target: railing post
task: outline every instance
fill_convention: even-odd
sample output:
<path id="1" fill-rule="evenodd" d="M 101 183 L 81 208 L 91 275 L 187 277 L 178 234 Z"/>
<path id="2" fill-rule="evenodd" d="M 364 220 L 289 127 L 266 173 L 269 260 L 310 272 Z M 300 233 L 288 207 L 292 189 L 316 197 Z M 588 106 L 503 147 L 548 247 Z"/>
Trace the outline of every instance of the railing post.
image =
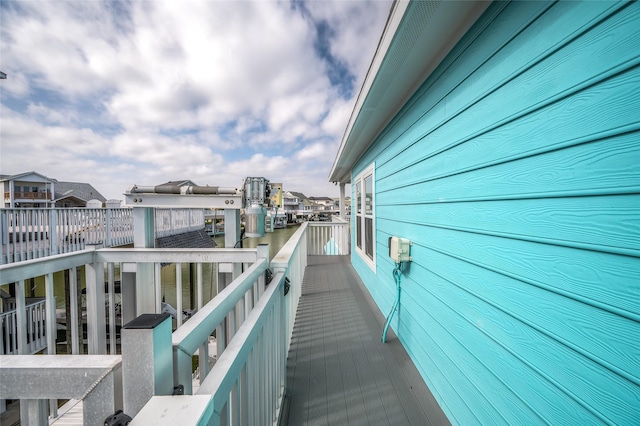
<path id="1" fill-rule="evenodd" d="M 269 244 L 258 244 L 257 249 L 257 259 L 264 258 L 267 260 L 267 270 L 270 266 L 270 251 Z M 258 280 L 258 294 L 260 298 L 264 292 L 267 283 L 265 281 L 265 277 L 263 274 Z"/>
<path id="2" fill-rule="evenodd" d="M 27 329 L 26 306 L 24 289 L 25 287 L 24 280 L 21 280 L 15 283 L 16 303 L 16 311 L 17 333 L 18 337 L 17 341 L 18 345 L 18 354 L 25 355 L 29 354 L 27 342 Z"/>
<path id="3" fill-rule="evenodd" d="M 10 248 L 9 241 L 9 234 L 8 219 L 9 211 L 3 208 L 0 212 L 0 242 L 1 246 L 0 259 L 0 264 L 9 263 Z M 6 259 L 4 253 L 6 249 Z"/>
<path id="4" fill-rule="evenodd" d="M 124 412 L 133 418 L 154 395 L 171 395 L 173 391 L 173 353 L 171 335 L 171 316 L 167 313 L 159 314 L 143 314 L 124 326 L 121 331 L 122 347 L 122 362 L 124 386 Z"/>
<path id="5" fill-rule="evenodd" d="M 57 211 L 53 208 L 49 210 L 49 218 L 48 231 L 50 250 L 50 254 L 54 255 L 58 254 L 57 216 Z"/>
<path id="6" fill-rule="evenodd" d="M 21 423 L 29 426 L 33 425 L 42 426 L 48 425 L 48 415 L 47 400 L 41 399 L 20 399 L 20 415 Z"/>
<path id="7" fill-rule="evenodd" d="M 46 325 L 47 351 L 48 355 L 56 355 L 56 337 L 57 333 L 56 312 L 56 302 L 54 294 L 54 287 L 53 273 L 50 273 L 45 276 L 45 297 L 46 309 L 45 307 L 46 319 L 45 323 Z M 57 417 L 57 399 L 51 399 L 49 402 L 50 417 Z"/>
<path id="8" fill-rule="evenodd" d="M 104 246 L 107 247 L 111 247 L 113 246 L 112 225 L 112 209 L 108 208 L 107 208 L 105 213 L 105 229 Z"/>
<path id="9" fill-rule="evenodd" d="M 119 400 L 121 396 L 119 386 L 122 379 L 120 376 L 121 372 L 115 371 L 111 371 L 83 398 L 83 424 L 88 425 L 99 425 L 104 423 L 105 417 L 105 413 L 114 413 L 116 407 L 122 406 Z"/>
<path id="10" fill-rule="evenodd" d="M 104 270 L 104 264 L 100 262 L 94 262 L 85 266 L 86 291 L 87 311 L 87 324 L 88 354 L 93 355 L 106 354 L 106 332 L 105 309 L 105 293 Z M 87 248 L 100 249 L 101 245 L 91 246 L 87 245 Z"/>

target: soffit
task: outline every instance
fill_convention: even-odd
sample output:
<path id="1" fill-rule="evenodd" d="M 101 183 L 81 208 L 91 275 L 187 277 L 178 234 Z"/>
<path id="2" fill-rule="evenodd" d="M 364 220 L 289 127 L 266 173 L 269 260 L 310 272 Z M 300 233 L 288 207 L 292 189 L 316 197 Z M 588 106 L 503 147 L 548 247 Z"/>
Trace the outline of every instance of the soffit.
<path id="1" fill-rule="evenodd" d="M 396 1 L 392 8 L 377 50 L 362 87 L 349 121 L 329 177 L 330 182 L 350 183 L 351 170 L 356 162 L 375 140 L 375 139 L 426 79 L 430 75 L 488 6 L 491 2 L 434 0 L 432 1 Z"/>

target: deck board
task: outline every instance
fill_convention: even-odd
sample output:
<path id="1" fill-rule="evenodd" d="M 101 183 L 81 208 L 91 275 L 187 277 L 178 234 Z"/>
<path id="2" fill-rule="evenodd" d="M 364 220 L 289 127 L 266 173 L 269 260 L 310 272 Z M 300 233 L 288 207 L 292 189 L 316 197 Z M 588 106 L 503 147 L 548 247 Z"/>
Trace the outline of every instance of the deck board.
<path id="1" fill-rule="evenodd" d="M 348 256 L 311 256 L 305 274 L 287 365 L 287 383 L 289 406 L 285 419 L 289 425 L 324 425 L 329 424 L 352 425 L 440 425 L 449 423 L 402 346 L 391 330 L 388 335 L 386 345 L 380 342 L 384 319 L 350 264 Z"/>

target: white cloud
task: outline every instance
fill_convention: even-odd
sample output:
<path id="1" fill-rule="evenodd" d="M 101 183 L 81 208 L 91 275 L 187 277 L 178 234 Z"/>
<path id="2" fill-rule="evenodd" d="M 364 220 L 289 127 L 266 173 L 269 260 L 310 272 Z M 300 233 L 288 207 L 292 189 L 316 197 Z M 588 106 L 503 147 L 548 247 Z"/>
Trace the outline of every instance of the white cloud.
<path id="1" fill-rule="evenodd" d="M 307 15 L 288 1 L 216 1 L 92 2 L 75 1 L 3 2 L 0 52 L 8 79 L 0 82 L 2 104 L 1 173 L 17 173 L 34 170 L 60 180 L 82 180 L 90 182 L 108 198 L 117 198 L 130 184 L 155 184 L 176 179 L 191 179 L 200 184 L 237 186 L 246 175 L 261 175 L 312 195 L 326 195 L 318 191 L 338 191 L 325 181 L 353 104 L 329 78 L 327 62 L 314 47 L 317 21 L 326 20 L 333 30 L 329 52 L 356 78 L 353 96 L 357 95 L 389 10 L 389 2 L 341 1 L 306 2 Z M 246 150 L 244 160 L 229 156 Z"/>

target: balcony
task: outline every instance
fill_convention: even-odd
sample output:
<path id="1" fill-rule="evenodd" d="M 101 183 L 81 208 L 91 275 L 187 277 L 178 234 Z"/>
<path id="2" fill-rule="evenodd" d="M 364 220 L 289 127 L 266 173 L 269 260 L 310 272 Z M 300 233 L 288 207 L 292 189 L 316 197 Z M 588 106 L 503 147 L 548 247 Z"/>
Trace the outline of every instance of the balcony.
<path id="1" fill-rule="evenodd" d="M 400 343 L 390 333 L 387 344 L 379 343 L 384 320 L 349 263 L 349 229 L 347 223 L 304 223 L 270 262 L 267 245 L 253 249 L 94 249 L 0 266 L 0 284 L 17 281 L 18 293 L 24 295 L 24 282 L 34 276 L 84 265 L 86 271 L 88 338 L 89 355 L 25 355 L 0 356 L 0 398 L 24 400 L 28 424 L 45 424 L 46 400 L 53 398 L 83 398 L 84 424 L 98 424 L 118 408 L 134 417 L 131 425 L 160 424 L 213 424 L 439 424 L 447 422 Z M 231 264 L 240 272 L 208 303 L 202 304 L 191 318 L 176 321 L 174 331 L 171 322 L 156 315 L 160 325 L 150 331 L 153 339 L 131 338 L 141 331 L 122 328 L 121 354 L 116 354 L 115 332 L 107 337 L 103 330 L 115 327 L 112 302 L 104 313 L 105 301 L 112 301 L 114 264 L 134 263 L 156 271 L 161 263 L 195 263 L 200 271 L 204 263 Z M 216 335 L 217 360 L 211 369 L 207 361 L 210 335 Z M 192 356 L 199 353 L 200 378 L 192 382 Z M 42 386 L 19 386 L 23 377 L 44 378 Z M 18 349 L 27 342 L 25 321 L 18 333 Z M 63 374 L 86 378 L 66 387 Z M 178 384 L 184 386 L 184 395 L 172 395 Z M 134 364 L 141 359 L 148 360 L 143 370 Z M 85 357 L 86 362 L 69 362 L 70 357 Z M 159 273 L 148 287 L 158 288 Z M 109 289 L 107 296 L 98 290 L 106 284 Z M 18 309 L 26 303 L 17 296 Z M 179 295 L 182 279 L 177 277 Z M 183 310 L 179 297 L 177 311 Z M 156 299 L 156 313 L 161 301 Z"/>
<path id="2" fill-rule="evenodd" d="M 14 201 L 26 201 L 43 200 L 47 201 L 52 199 L 51 192 L 47 191 L 43 192 L 14 192 Z M 10 192 L 5 192 L 4 195 L 5 200 L 10 200 L 11 198 Z"/>

